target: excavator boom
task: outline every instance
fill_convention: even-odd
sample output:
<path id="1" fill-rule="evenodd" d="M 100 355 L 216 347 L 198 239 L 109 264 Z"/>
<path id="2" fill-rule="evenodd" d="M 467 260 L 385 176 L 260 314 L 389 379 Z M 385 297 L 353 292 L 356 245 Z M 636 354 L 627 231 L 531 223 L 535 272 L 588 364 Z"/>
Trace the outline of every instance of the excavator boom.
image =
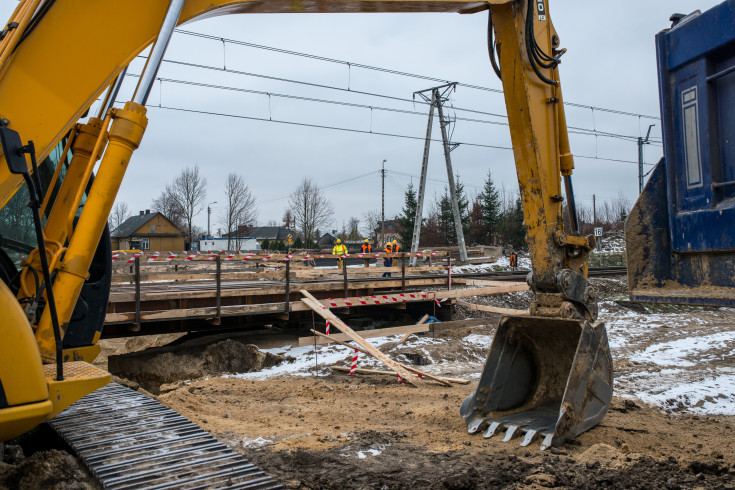
<path id="1" fill-rule="evenodd" d="M 545 436 L 544 445 L 555 445 L 591 427 L 604 416 L 612 393 L 612 366 L 604 325 L 597 322 L 595 295 L 586 278 L 589 251 L 595 246 L 593 237 L 579 237 L 571 181 L 574 166 L 569 145 L 558 68 L 562 50 L 548 12 L 548 0 L 431 1 L 403 0 L 326 0 L 319 2 L 294 2 L 290 0 L 194 0 L 101 2 L 97 0 L 25 0 L 19 4 L 0 41 L 0 122 L 7 140 L 0 163 L 0 208 L 7 205 L 26 182 L 37 218 L 43 213 L 47 220 L 36 219 L 37 248 L 27 256 L 19 281 L 0 285 L 0 304 L 13 312 L 5 321 L 0 348 L 0 377 L 5 387 L 0 408 L 0 439 L 7 441 L 110 379 L 101 374 L 64 378 L 64 360 L 94 357 L 101 326 L 99 317 L 89 323 L 72 350 L 68 344 L 75 312 L 87 284 L 94 279 L 109 291 L 109 280 L 93 274 L 96 253 L 103 268 L 110 249 L 105 240 L 106 221 L 132 155 L 141 143 L 147 126 L 145 102 L 174 27 L 200 18 L 238 13 L 337 12 L 490 12 L 491 58 L 503 83 L 533 270 L 528 280 L 535 295 L 530 318 L 503 317 L 477 391 L 461 409 L 471 431 L 508 425 L 507 439 L 521 426 L 527 444 L 537 432 Z M 127 65 L 152 42 L 152 50 L 132 99 L 122 108 L 112 107 Z M 72 155 L 62 181 L 58 180 L 62 161 L 56 163 L 53 179 L 54 192 L 42 188 L 35 162 L 46 162 L 54 147 Z M 565 230 L 562 182 L 571 211 L 571 228 Z M 101 96 L 102 109 L 83 123 L 78 122 Z M 88 309 L 104 308 L 105 296 L 99 294 Z M 56 364 L 56 373 L 44 374 L 41 362 Z M 17 366 L 25 366 L 24 376 L 33 382 L 18 382 Z M 19 303 L 34 305 L 23 310 Z M 42 288 L 37 278 L 46 278 Z"/>

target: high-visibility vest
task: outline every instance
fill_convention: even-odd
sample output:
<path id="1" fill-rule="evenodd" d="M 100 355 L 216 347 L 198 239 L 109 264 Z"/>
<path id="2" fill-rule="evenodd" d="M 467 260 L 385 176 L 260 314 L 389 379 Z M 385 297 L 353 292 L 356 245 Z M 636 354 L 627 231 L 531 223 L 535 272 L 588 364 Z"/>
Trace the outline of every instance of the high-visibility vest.
<path id="1" fill-rule="evenodd" d="M 334 246 L 332 254 L 335 255 L 346 255 L 347 253 L 347 248 L 343 245 L 345 244 L 338 244 Z"/>
<path id="2" fill-rule="evenodd" d="M 399 244 L 395 244 L 395 248 L 394 252 L 398 253 L 397 252 L 399 251 L 400 247 L 400 245 Z"/>
<path id="3" fill-rule="evenodd" d="M 362 249 L 363 253 L 371 252 L 371 244 L 367 243 L 369 244 L 364 244 L 362 245 Z"/>
<path id="4" fill-rule="evenodd" d="M 387 244 L 384 250 L 385 253 L 392 253 L 392 244 Z"/>

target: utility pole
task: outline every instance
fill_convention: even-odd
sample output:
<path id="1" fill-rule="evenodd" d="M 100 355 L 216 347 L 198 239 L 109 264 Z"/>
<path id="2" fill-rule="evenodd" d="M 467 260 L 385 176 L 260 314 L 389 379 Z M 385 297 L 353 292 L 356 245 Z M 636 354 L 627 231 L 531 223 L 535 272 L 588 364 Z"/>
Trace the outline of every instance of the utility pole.
<path id="1" fill-rule="evenodd" d="M 447 99 L 446 94 L 457 87 L 455 82 L 413 93 L 420 95 L 430 106 L 429 120 L 422 164 L 422 171 L 414 230 L 411 247 L 411 252 L 417 252 L 419 243 L 426 174 L 428 167 L 428 157 L 434 108 L 437 109 L 439 118 L 451 199 L 459 250 L 460 260 L 464 262 L 467 258 L 466 248 L 458 205 L 454 175 L 450 156 L 450 152 L 459 145 L 449 143 L 446 129 L 451 123 L 449 119 L 445 119 L 442 108 L 444 103 Z M 411 260 L 411 265 L 415 265 L 416 259 L 414 256 Z M 431 97 L 426 96 L 425 92 L 431 92 Z"/>
<path id="2" fill-rule="evenodd" d="M 593 229 L 596 225 L 596 196 L 594 193 L 592 197 L 593 199 Z"/>
<path id="3" fill-rule="evenodd" d="M 207 233 L 207 238 L 211 238 L 210 223 L 211 213 L 211 209 L 210 205 L 212 204 L 216 204 L 217 203 L 216 201 L 208 204 L 207 209 L 208 220 Z"/>
<path id="4" fill-rule="evenodd" d="M 385 215 L 384 211 L 385 191 L 384 192 L 385 187 L 384 182 L 385 184 L 385 170 L 384 166 L 387 160 L 385 158 L 382 163 L 381 177 L 382 185 L 381 211 L 381 246 L 385 247 Z"/>
<path id="5" fill-rule="evenodd" d="M 648 129 L 645 139 L 638 137 L 638 152 L 639 174 L 639 193 L 642 193 L 643 188 L 644 184 L 643 179 L 644 179 L 643 166 L 643 144 L 649 144 L 649 138 L 651 130 L 655 125 L 651 124 Z"/>
<path id="6" fill-rule="evenodd" d="M 436 92 L 432 91 L 431 102 L 427 127 L 421 174 L 419 185 L 417 206 L 415 215 L 414 228 L 412 237 L 411 250 L 414 254 L 418 251 L 423 213 L 423 207 L 425 195 L 425 190 L 428 167 L 428 163 L 430 144 L 435 105 L 435 98 Z M 414 255 L 410 260 L 410 266 L 415 266 L 418 258 Z"/>

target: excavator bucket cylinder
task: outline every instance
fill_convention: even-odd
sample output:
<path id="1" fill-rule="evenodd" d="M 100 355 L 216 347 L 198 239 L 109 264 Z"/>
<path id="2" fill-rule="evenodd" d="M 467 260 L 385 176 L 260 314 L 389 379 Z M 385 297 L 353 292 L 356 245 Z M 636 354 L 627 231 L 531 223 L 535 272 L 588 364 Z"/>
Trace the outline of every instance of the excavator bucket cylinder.
<path id="1" fill-rule="evenodd" d="M 493 340 L 476 392 L 465 399 L 460 410 L 471 434 L 485 429 L 484 435 L 487 439 L 500 430 L 507 430 L 502 441 L 507 441 L 517 434 L 523 434 L 520 444 L 526 447 L 537 435 L 543 438 L 541 449 L 559 445 L 598 424 L 606 413 L 612 399 L 612 360 L 604 323 L 541 317 L 524 317 L 506 316 L 501 319 L 496 336 Z"/>

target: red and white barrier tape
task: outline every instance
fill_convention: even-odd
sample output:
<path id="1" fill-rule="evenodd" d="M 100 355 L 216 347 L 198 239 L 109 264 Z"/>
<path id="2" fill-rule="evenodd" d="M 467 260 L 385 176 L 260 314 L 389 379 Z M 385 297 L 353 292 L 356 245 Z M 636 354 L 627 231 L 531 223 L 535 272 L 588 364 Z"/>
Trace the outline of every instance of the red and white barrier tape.
<path id="1" fill-rule="evenodd" d="M 330 329 L 330 323 L 327 319 L 326 323 L 325 332 L 326 335 L 329 335 Z"/>
<path id="2" fill-rule="evenodd" d="M 434 300 L 437 305 L 437 306 L 441 307 L 441 303 L 447 301 L 448 298 L 444 298 L 440 300 L 434 299 Z"/>

